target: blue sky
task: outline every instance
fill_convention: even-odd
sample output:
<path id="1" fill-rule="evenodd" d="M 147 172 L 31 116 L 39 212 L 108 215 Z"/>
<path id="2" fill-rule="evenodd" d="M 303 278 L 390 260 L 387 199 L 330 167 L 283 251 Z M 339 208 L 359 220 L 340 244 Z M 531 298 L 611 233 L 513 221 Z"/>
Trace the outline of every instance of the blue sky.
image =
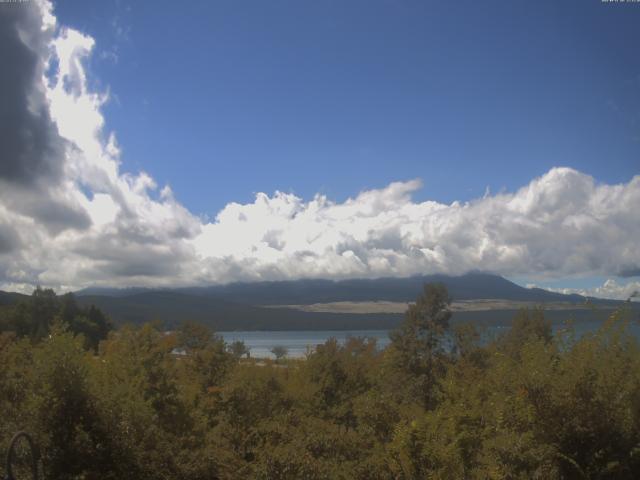
<path id="1" fill-rule="evenodd" d="M 229 1 L 155 2 L 34 0 L 0 5 L 0 61 L 8 73 L 1 79 L 0 180 L 0 289 L 28 291 L 36 284 L 68 291 L 89 286 L 184 286 L 231 282 L 308 278 L 368 278 L 480 270 L 501 274 L 520 283 L 622 299 L 640 288 L 640 118 L 640 3 L 588 1 L 537 2 L 335 1 Z"/>
<path id="2" fill-rule="evenodd" d="M 109 129 L 116 131 L 123 150 L 123 170 L 148 172 L 161 184 L 169 183 L 182 204 L 197 214 L 215 215 L 229 201 L 250 201 L 255 192 L 281 190 L 309 198 L 319 191 L 339 201 L 368 188 L 381 188 L 393 180 L 423 179 L 424 185 L 414 198 L 448 202 L 481 197 L 488 186 L 492 192 L 515 190 L 555 166 L 570 166 L 607 183 L 625 182 L 638 172 L 640 147 L 640 58 L 636 50 L 640 37 L 640 5 L 588 1 L 562 2 L 285 1 L 141 2 L 66 0 L 55 5 L 59 21 L 94 37 L 97 45 L 88 67 L 98 88 L 110 88 L 111 98 L 104 111 Z"/>

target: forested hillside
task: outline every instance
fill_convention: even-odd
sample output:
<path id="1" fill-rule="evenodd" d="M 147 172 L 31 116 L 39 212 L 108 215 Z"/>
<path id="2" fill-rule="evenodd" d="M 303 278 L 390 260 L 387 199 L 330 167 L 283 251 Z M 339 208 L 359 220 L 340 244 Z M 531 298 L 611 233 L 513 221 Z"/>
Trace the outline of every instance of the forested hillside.
<path id="1" fill-rule="evenodd" d="M 640 477 L 640 345 L 627 331 L 629 311 L 623 307 L 611 315 L 596 332 L 576 339 L 569 326 L 554 336 L 542 309 L 522 310 L 513 320 L 513 327 L 490 344 L 481 344 L 473 325 L 450 326 L 449 295 L 442 285 L 428 285 L 393 333 L 391 345 L 381 352 L 371 340 L 354 338 L 342 346 L 332 339 L 301 360 L 255 361 L 242 358 L 206 327 L 188 322 L 171 335 L 150 324 L 111 331 L 96 351 L 80 326 L 88 311 L 66 316 L 62 313 L 72 297 L 57 299 L 42 291 L 24 314 L 4 312 L 0 342 L 0 406 L 5 415 L 0 427 L 0 450 L 4 450 L 11 435 L 21 428 L 31 432 L 40 448 L 45 478 L 66 479 L 363 479 L 482 478 L 509 479 L 570 479 L 574 478 L 633 479 Z M 179 346 L 185 355 L 174 354 Z M 453 346 L 444 341 L 453 337 Z"/>
<path id="2" fill-rule="evenodd" d="M 232 302 L 213 297 L 202 296 L 172 291 L 152 291 L 117 297 L 94 295 L 77 297 L 81 305 L 95 305 L 107 313 L 118 324 L 132 323 L 138 325 L 152 321 L 159 321 L 168 329 L 173 329 L 186 319 L 205 324 L 211 328 L 218 331 L 235 330 L 318 330 L 361 329 L 382 329 L 395 328 L 399 323 L 402 315 L 392 314 L 379 314 L 359 315 L 301 312 L 284 308 L 262 308 L 254 305 Z"/>
<path id="3" fill-rule="evenodd" d="M 219 299 L 224 301 L 252 305 L 271 305 L 304 304 L 344 301 L 385 301 L 412 302 L 420 293 L 425 283 L 441 283 L 445 285 L 453 298 L 457 300 L 482 299 L 500 299 L 521 301 L 548 302 L 567 302 L 582 303 L 586 299 L 579 295 L 566 295 L 537 288 L 524 288 L 498 275 L 483 273 L 469 273 L 464 275 L 454 276 L 441 274 L 394 278 L 333 280 L 311 279 L 241 283 L 163 290 L 186 295 L 194 295 Z M 76 292 L 80 296 L 98 296 L 117 297 L 138 296 L 153 292 L 153 290 L 140 288 L 121 289 L 107 288 L 91 288 Z"/>
<path id="4" fill-rule="evenodd" d="M 584 308 L 587 299 L 578 295 L 566 295 L 539 289 L 524 288 L 499 276 L 482 273 L 470 273 L 462 276 L 433 275 L 401 278 L 359 279 L 338 281 L 324 280 L 306 280 L 228 284 L 206 287 L 157 290 L 136 288 L 130 289 L 87 289 L 77 293 L 78 302 L 85 306 L 96 305 L 110 316 L 116 324 L 130 323 L 139 324 L 151 321 L 160 321 L 168 328 L 173 328 L 185 319 L 197 321 L 219 331 L 238 330 L 343 330 L 396 328 L 402 320 L 402 314 L 368 312 L 364 315 L 347 313 L 318 313 L 273 307 L 284 305 L 347 301 L 362 302 L 372 301 L 413 302 L 425 283 L 443 283 L 456 301 L 483 299 L 501 299 L 513 302 L 521 301 L 536 304 L 562 303 L 566 306 L 562 312 L 549 310 L 548 315 L 556 322 L 572 317 L 578 320 L 591 317 L 592 313 Z M 454 313 L 454 321 L 484 321 L 508 324 L 518 307 L 488 313 L 480 311 Z M 598 299 L 588 299 L 600 308 L 617 308 L 621 302 Z"/>
<path id="5" fill-rule="evenodd" d="M 6 304 L 0 303 L 0 332 L 20 338 L 28 338 L 32 341 L 37 342 L 48 336 L 54 325 L 63 326 L 73 334 L 81 334 L 86 345 L 93 349 L 97 348 L 100 341 L 106 339 L 108 333 L 113 327 L 111 321 L 100 309 L 93 305 L 82 306 L 78 304 L 73 294 L 66 294 L 58 297 L 52 289 L 42 289 L 38 287 L 31 296 L 15 294 L 5 294 Z"/>

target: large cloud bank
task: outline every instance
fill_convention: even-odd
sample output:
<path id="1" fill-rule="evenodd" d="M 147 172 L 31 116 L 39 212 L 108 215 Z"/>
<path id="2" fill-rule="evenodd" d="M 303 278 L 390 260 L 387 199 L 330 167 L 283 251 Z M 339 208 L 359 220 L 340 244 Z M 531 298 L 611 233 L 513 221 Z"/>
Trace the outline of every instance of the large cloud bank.
<path id="1" fill-rule="evenodd" d="M 159 188 L 147 173 L 129 174 L 120 170 L 120 154 L 115 135 L 106 130 L 101 108 L 108 96 L 89 90 L 83 62 L 91 52 L 95 41 L 75 30 L 58 26 L 49 2 L 3 4 L 0 9 L 0 59 L 4 69 L 0 87 L 0 289 L 29 288 L 36 284 L 68 289 L 90 285 L 147 286 L 204 284 L 230 281 L 316 277 L 332 278 L 398 276 L 438 272 L 457 274 L 472 270 L 551 278 L 592 275 L 640 276 L 640 175 L 621 185 L 600 184 L 588 175 L 569 168 L 555 168 L 515 192 L 491 195 L 466 203 L 414 202 L 411 194 L 422 186 L 419 180 L 392 183 L 383 189 L 365 191 L 342 203 L 320 195 L 308 201 L 286 193 L 258 194 L 251 204 L 229 203 L 209 224 L 198 219 L 175 199 L 169 187 Z"/>
<path id="2" fill-rule="evenodd" d="M 622 283 L 614 279 L 609 278 L 602 283 L 602 285 L 590 288 L 561 288 L 549 289 L 560 293 L 569 294 L 576 293 L 585 296 L 601 298 L 638 301 L 640 298 L 640 281 L 630 281 Z M 531 287 L 536 286 L 532 284 Z"/>

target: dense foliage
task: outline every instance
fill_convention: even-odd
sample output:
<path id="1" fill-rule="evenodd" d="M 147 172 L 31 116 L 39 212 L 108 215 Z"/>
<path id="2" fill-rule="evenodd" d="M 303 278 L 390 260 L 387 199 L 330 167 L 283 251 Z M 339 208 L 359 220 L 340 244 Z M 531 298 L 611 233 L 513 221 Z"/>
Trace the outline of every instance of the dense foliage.
<path id="1" fill-rule="evenodd" d="M 96 350 L 99 342 L 107 338 L 107 334 L 113 327 L 111 323 L 101 310 L 92 305 L 84 307 L 79 306 L 73 294 L 69 293 L 58 297 L 53 290 L 38 288 L 25 300 L 12 304 L 0 306 L 0 331 L 15 335 L 19 338 L 26 337 L 33 341 L 38 341 L 49 335 L 52 328 L 55 324 L 64 324 L 73 334 L 82 334 L 86 346 Z"/>
<path id="2" fill-rule="evenodd" d="M 640 349 L 635 337 L 627 335 L 625 310 L 617 311 L 598 331 L 575 339 L 570 326 L 554 336 L 542 310 L 522 310 L 507 333 L 488 342 L 470 325 L 449 329 L 448 292 L 441 286 L 428 284 L 385 350 L 379 351 L 373 340 L 353 338 L 342 345 L 332 339 L 310 352 L 305 360 L 259 361 L 248 357 L 242 345 L 229 346 L 205 327 L 189 322 L 170 334 L 151 324 L 112 330 L 96 349 L 97 314 L 81 310 L 66 314 L 73 299 L 35 292 L 33 304 L 2 312 L 0 346 L 0 409 L 4 414 L 0 427 L 0 449 L 4 450 L 12 433 L 23 428 L 32 433 L 40 446 L 45 474 L 48 479 L 355 479 L 490 478 L 495 479 L 640 478 Z"/>

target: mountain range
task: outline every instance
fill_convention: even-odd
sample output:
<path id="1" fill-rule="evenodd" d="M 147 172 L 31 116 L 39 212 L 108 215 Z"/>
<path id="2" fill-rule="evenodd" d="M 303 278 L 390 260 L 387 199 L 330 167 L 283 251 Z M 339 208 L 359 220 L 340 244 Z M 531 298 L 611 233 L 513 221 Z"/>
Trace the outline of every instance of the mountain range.
<path id="1" fill-rule="evenodd" d="M 566 295 L 537 288 L 524 288 L 500 276 L 486 273 L 471 273 L 461 276 L 431 275 L 402 278 L 356 279 L 335 281 L 327 280 L 307 280 L 240 283 L 202 287 L 158 289 L 130 288 L 88 288 L 75 292 L 79 303 L 83 305 L 93 304 L 103 310 L 117 323 L 140 323 L 158 320 L 171 329 L 186 319 L 206 323 L 218 331 L 233 330 L 349 330 L 394 328 L 402 321 L 403 313 L 355 313 L 311 311 L 293 307 L 340 302 L 393 302 L 404 304 L 414 301 L 421 292 L 425 283 L 438 282 L 445 284 L 454 301 L 465 302 L 467 311 L 455 311 L 454 320 L 468 320 L 508 322 L 522 304 L 549 306 L 548 314 L 555 318 L 582 317 L 591 314 L 585 304 L 597 305 L 600 310 L 609 311 L 622 302 L 589 298 L 578 295 Z M 488 311 L 473 311 L 473 300 L 501 299 L 501 308 Z M 12 303 L 20 299 L 20 294 L 0 292 L 0 304 Z"/>
<path id="2" fill-rule="evenodd" d="M 308 280 L 259 282 L 159 290 L 147 289 L 87 289 L 77 292 L 80 303 L 92 303 L 103 309 L 115 320 L 136 323 L 157 319 L 171 326 L 188 319 L 206 323 L 218 330 L 246 330 L 321 329 L 328 330 L 394 328 L 402 319 L 402 313 L 340 313 L 303 311 L 286 307 L 292 305 L 306 305 L 339 302 L 394 302 L 405 303 L 415 301 L 425 283 L 440 282 L 446 285 L 454 301 L 470 301 L 484 299 L 499 299 L 513 302 L 514 307 L 487 312 L 455 312 L 454 318 L 460 320 L 479 319 L 501 321 L 508 321 L 517 309 L 516 302 L 527 302 L 540 305 L 565 304 L 564 311 L 549 310 L 549 314 L 556 317 L 583 316 L 588 312 L 583 308 L 588 299 L 579 295 L 566 295 L 537 288 L 524 288 L 500 276 L 486 273 L 471 273 L 461 276 L 431 275 L 402 278 L 355 279 L 337 281 L 312 279 Z M 619 303 L 597 299 L 588 300 L 603 307 L 612 307 Z"/>
<path id="3" fill-rule="evenodd" d="M 469 273 L 461 276 L 450 276 L 441 274 L 396 278 L 333 280 L 309 279 L 286 281 L 272 281 L 248 283 L 234 283 L 202 287 L 177 288 L 163 290 L 181 294 L 222 299 L 228 301 L 252 305 L 275 305 L 320 303 L 344 301 L 375 301 L 408 302 L 415 301 L 425 283 L 439 282 L 445 284 L 453 300 L 496 299 L 519 301 L 584 303 L 587 298 L 576 294 L 567 295 L 538 288 L 524 288 L 498 275 L 483 273 Z M 126 297 L 157 292 L 157 289 L 132 288 L 127 289 L 105 288 L 88 288 L 75 293 L 79 296 L 91 296 Z"/>

